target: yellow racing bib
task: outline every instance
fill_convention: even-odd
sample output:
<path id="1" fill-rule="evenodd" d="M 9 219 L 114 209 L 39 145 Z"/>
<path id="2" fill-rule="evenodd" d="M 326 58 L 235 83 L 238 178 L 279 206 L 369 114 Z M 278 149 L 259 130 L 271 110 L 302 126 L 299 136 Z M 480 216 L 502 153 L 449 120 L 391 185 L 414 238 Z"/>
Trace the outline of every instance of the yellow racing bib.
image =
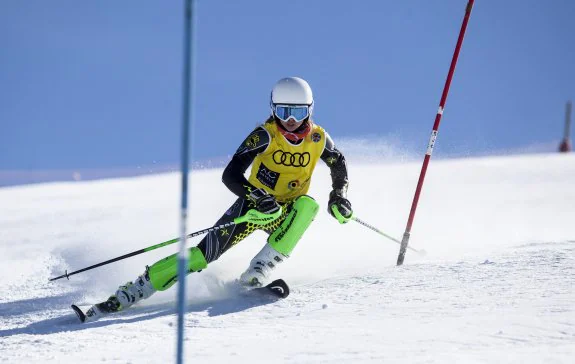
<path id="1" fill-rule="evenodd" d="M 274 121 L 263 125 L 270 137 L 269 145 L 265 151 L 257 155 L 252 164 L 249 182 L 259 188 L 263 188 L 269 193 L 275 196 L 278 201 L 283 202 L 289 201 L 307 193 L 314 169 L 324 150 L 326 141 L 324 129 L 314 123 L 312 129 L 300 144 L 295 145 L 288 141 L 279 131 Z"/>

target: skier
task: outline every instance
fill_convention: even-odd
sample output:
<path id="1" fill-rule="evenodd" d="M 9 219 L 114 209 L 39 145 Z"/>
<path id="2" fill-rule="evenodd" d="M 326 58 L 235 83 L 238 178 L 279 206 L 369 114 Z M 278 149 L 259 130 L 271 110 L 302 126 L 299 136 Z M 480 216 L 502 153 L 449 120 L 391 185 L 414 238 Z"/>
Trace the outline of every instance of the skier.
<path id="1" fill-rule="evenodd" d="M 272 89 L 270 102 L 271 115 L 264 123 L 251 132 L 238 149 L 224 171 L 222 181 L 238 198 L 217 222 L 216 225 L 228 223 L 250 211 L 248 222 L 208 233 L 197 246 L 189 249 L 188 273 L 201 271 L 227 251 L 258 228 L 270 235 L 262 250 L 252 259 L 248 268 L 240 277 L 240 282 L 247 287 L 260 287 L 269 277 L 272 270 L 289 256 L 305 231 L 314 219 L 319 207 L 315 200 L 307 194 L 314 169 L 319 159 L 323 160 L 331 170 L 332 190 L 329 195 L 328 212 L 341 223 L 346 223 L 352 218 L 352 207 L 347 197 L 348 177 L 345 159 L 325 130 L 312 120 L 314 102 L 311 88 L 305 80 L 297 77 L 288 77 L 278 81 Z M 165 258 L 146 268 L 145 272 L 134 281 L 121 286 L 106 302 L 93 306 L 86 313 L 85 321 L 95 321 L 103 314 L 122 310 L 155 293 L 170 288 L 177 280 L 178 261 L 177 253 Z M 251 164 L 250 178 L 245 178 L 244 173 Z"/>

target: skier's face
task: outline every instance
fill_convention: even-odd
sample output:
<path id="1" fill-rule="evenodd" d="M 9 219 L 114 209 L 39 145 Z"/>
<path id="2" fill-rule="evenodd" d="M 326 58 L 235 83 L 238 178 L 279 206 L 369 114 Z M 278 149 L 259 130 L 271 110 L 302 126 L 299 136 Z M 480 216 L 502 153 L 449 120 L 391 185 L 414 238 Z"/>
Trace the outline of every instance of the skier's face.
<path id="1" fill-rule="evenodd" d="M 295 119 L 290 117 L 287 121 L 281 121 L 282 125 L 287 131 L 292 132 L 296 130 L 301 124 L 301 122 L 297 122 Z"/>
<path id="2" fill-rule="evenodd" d="M 273 113 L 280 121 L 283 128 L 290 132 L 294 131 L 300 127 L 303 121 L 310 117 L 310 105 L 284 104 L 273 104 Z"/>

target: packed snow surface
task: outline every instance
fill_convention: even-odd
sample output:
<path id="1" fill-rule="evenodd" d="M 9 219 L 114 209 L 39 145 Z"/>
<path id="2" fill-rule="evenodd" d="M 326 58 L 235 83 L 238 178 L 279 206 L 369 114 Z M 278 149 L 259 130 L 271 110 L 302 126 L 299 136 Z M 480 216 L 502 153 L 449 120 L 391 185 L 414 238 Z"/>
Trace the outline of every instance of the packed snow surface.
<path id="1" fill-rule="evenodd" d="M 331 184 L 328 168 L 319 166 L 309 193 L 321 203 L 322 210 L 289 259 L 276 269 L 274 278 L 282 277 L 291 285 L 292 293 L 286 300 L 274 301 L 238 294 L 233 283 L 265 242 L 265 233 L 256 232 L 202 272 L 188 276 L 188 301 L 185 319 L 185 359 L 191 363 L 572 363 L 575 357 L 575 155 L 550 154 L 441 160 L 431 162 L 412 231 L 411 246 L 428 252 L 424 257 L 409 250 L 403 267 L 395 266 L 399 245 L 354 222 L 341 226 L 325 212 Z M 150 264 L 177 251 L 176 244 L 53 282 L 47 279 L 174 238 L 178 234 L 179 178 L 176 173 L 144 177 L 0 188 L 0 363 L 165 363 L 174 362 L 176 330 L 175 307 L 176 287 L 157 294 L 145 302 L 91 324 L 81 324 L 68 306 L 73 303 L 86 305 L 103 300 L 121 284 L 136 278 Z M 403 233 L 421 166 L 420 162 L 371 164 L 350 162 L 350 197 L 356 216 L 400 240 Z M 188 232 L 210 227 L 233 202 L 235 197 L 220 183 L 221 169 L 193 172 Z M 188 246 L 196 245 L 200 238 L 189 240 Z"/>

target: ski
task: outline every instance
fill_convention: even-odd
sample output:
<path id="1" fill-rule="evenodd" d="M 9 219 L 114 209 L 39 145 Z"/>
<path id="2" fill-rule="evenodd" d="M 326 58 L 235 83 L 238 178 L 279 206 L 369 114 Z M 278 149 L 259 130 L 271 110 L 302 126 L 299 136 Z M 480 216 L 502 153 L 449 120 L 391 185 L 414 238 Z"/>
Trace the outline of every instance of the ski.
<path id="1" fill-rule="evenodd" d="M 83 323 L 95 321 L 105 315 L 111 313 L 118 312 L 117 300 L 111 298 L 107 301 L 94 305 L 85 312 L 81 308 L 74 304 L 70 306 L 80 321 Z M 247 292 L 256 292 L 259 294 L 267 296 L 271 296 L 275 298 L 284 299 L 289 296 L 290 292 L 288 284 L 282 279 L 277 279 L 263 287 L 252 288 Z"/>
<path id="2" fill-rule="evenodd" d="M 83 323 L 95 321 L 97 320 L 105 314 L 108 314 L 114 311 L 107 312 L 97 306 L 104 304 L 103 303 L 92 306 L 85 313 L 82 309 L 76 305 L 72 304 L 71 307 L 77 316 L 79 320 Z"/>
<path id="3" fill-rule="evenodd" d="M 104 315 L 120 311 L 120 304 L 115 296 L 111 296 L 108 300 L 94 305 L 85 312 L 75 304 L 72 304 L 71 307 L 79 319 L 82 323 L 95 321 Z"/>
<path id="4" fill-rule="evenodd" d="M 86 320 L 86 316 L 84 312 L 76 305 L 72 304 L 71 307 L 76 315 L 77 315 L 78 318 L 83 324 Z"/>
<path id="5" fill-rule="evenodd" d="M 278 279 L 270 283 L 265 286 L 252 289 L 252 291 L 255 291 L 259 293 L 267 295 L 271 295 L 275 297 L 283 299 L 289 296 L 290 292 L 289 286 L 287 284 L 283 279 Z"/>

